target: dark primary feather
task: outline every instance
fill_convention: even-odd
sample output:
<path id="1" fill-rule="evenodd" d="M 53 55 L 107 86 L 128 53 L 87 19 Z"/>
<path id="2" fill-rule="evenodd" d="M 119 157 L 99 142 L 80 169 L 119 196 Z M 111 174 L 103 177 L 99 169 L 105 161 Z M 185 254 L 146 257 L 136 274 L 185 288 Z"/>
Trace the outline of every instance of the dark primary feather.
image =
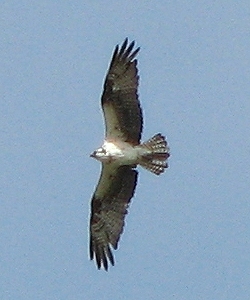
<path id="1" fill-rule="evenodd" d="M 123 231 L 125 215 L 127 214 L 127 210 L 130 200 L 133 196 L 137 181 L 138 172 L 129 166 L 122 166 L 116 169 L 112 168 L 108 165 L 103 164 L 101 176 L 95 192 L 92 198 L 91 207 L 90 232 L 90 256 L 91 260 L 95 257 L 98 269 L 100 269 L 102 265 L 106 271 L 108 268 L 108 261 L 114 266 L 114 258 L 110 246 L 117 250 L 119 238 Z"/>
<path id="2" fill-rule="evenodd" d="M 143 122 L 142 112 L 138 96 L 138 83 L 139 79 L 137 67 L 137 61 L 135 57 L 141 48 L 133 50 L 135 43 L 133 40 L 128 46 L 128 39 L 125 40 L 121 47 L 117 45 L 114 51 L 108 72 L 104 84 L 104 90 L 102 96 L 102 105 L 104 113 L 106 125 L 106 134 L 108 138 L 120 138 L 124 141 L 129 142 L 134 145 L 139 144 L 141 137 Z"/>

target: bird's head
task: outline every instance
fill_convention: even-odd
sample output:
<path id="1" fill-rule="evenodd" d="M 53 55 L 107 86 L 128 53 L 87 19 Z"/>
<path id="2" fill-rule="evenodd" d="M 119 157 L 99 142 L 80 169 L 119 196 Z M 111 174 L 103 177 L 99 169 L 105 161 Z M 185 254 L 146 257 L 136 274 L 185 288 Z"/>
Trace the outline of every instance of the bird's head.
<path id="1" fill-rule="evenodd" d="M 92 157 L 100 161 L 106 161 L 108 158 L 107 152 L 105 148 L 104 147 L 100 147 L 91 154 L 90 157 Z"/>
<path id="2" fill-rule="evenodd" d="M 118 158 L 122 157 L 123 155 L 122 150 L 117 147 L 114 143 L 105 141 L 103 145 L 92 153 L 90 156 L 100 161 L 105 163 L 109 163 L 116 160 Z"/>

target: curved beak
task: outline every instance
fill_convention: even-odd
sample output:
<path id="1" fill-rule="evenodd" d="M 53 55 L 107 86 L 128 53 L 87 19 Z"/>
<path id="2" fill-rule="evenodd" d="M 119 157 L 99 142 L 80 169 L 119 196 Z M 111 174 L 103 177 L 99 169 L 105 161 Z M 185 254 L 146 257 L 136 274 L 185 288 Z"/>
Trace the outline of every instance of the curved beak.
<path id="1" fill-rule="evenodd" d="M 95 151 L 89 155 L 91 156 L 89 157 L 95 158 L 96 156 L 96 151 Z"/>

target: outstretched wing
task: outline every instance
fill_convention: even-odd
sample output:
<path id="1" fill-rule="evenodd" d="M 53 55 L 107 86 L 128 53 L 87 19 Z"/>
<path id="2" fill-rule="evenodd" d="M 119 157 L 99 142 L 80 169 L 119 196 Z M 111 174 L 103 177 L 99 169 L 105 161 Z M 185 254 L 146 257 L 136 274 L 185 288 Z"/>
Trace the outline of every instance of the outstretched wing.
<path id="1" fill-rule="evenodd" d="M 119 238 L 123 231 L 125 215 L 127 214 L 127 210 L 130 200 L 133 196 L 136 186 L 138 173 L 129 166 L 122 166 L 118 168 L 115 168 L 111 165 L 103 164 L 101 175 L 98 185 L 92 198 L 91 207 L 90 230 L 90 257 L 91 261 L 95 257 L 98 268 L 99 270 L 103 266 L 105 270 L 108 270 L 108 261 L 114 266 L 114 258 L 110 246 L 117 250 Z"/>
<path id="2" fill-rule="evenodd" d="M 105 79 L 104 88 L 101 101 L 106 125 L 106 139 L 119 139 L 135 145 L 139 144 L 141 137 L 143 122 L 142 112 L 138 98 L 138 93 L 137 93 L 139 77 L 137 67 L 137 61 L 135 57 L 141 48 L 133 50 L 135 42 L 131 42 L 128 46 L 128 39 L 125 40 L 121 47 L 117 45 L 114 51 L 108 72 Z"/>

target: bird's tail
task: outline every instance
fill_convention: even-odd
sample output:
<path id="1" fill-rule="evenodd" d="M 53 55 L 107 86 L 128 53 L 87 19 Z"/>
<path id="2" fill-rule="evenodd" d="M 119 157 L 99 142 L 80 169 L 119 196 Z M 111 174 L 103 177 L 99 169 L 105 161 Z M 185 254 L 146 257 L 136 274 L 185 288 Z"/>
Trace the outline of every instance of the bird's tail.
<path id="1" fill-rule="evenodd" d="M 166 138 L 159 133 L 150 138 L 149 140 L 139 146 L 144 150 L 144 153 L 141 155 L 139 164 L 144 168 L 152 172 L 157 175 L 159 175 L 164 172 L 165 168 L 169 167 L 168 166 L 167 160 L 170 155 L 170 150 L 167 144 Z"/>

